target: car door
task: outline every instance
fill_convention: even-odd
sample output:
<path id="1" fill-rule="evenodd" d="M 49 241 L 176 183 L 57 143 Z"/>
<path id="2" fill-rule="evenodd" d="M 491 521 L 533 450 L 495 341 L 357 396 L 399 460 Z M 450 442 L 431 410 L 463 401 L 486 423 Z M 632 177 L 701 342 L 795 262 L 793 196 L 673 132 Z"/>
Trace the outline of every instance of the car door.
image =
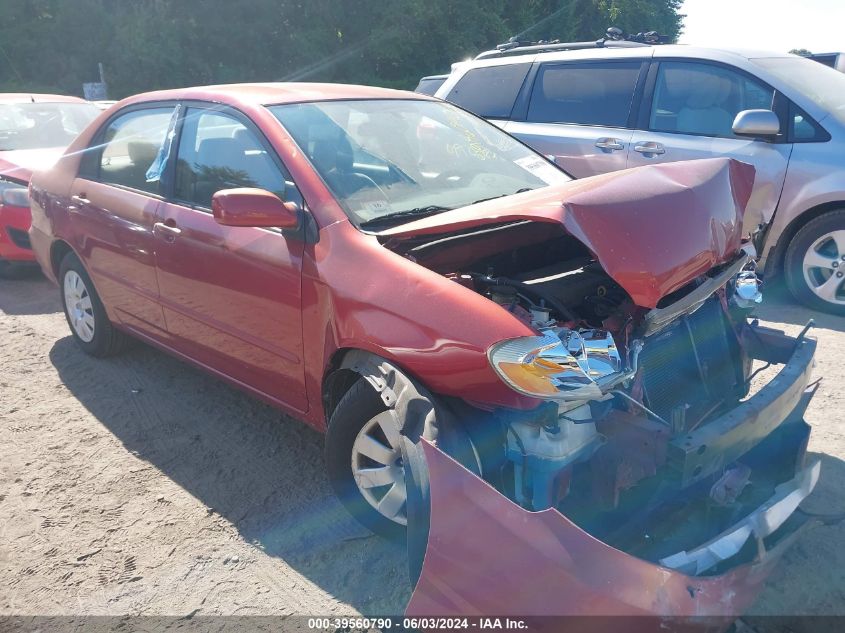
<path id="1" fill-rule="evenodd" d="M 80 171 L 72 186 L 70 210 L 72 214 L 78 249 L 104 303 L 112 317 L 135 329 L 156 337 L 166 334 L 155 267 L 156 241 L 153 236 L 153 226 L 162 198 L 158 180 L 146 178 L 164 142 L 175 111 L 175 104 L 163 104 L 129 108 L 121 111 L 107 121 L 84 157 Z"/>
<path id="2" fill-rule="evenodd" d="M 539 65 L 524 120 L 512 120 L 505 127 L 506 131 L 553 160 L 573 177 L 580 178 L 625 168 L 632 134 L 629 124 L 638 83 L 644 67 L 643 60 L 625 60 L 603 61 L 549 62 Z"/>
<path id="3" fill-rule="evenodd" d="M 732 126 L 735 116 L 741 111 L 751 109 L 773 109 L 776 95 L 773 88 L 738 69 L 720 64 L 694 61 L 669 61 L 653 64 L 647 92 L 652 96 L 644 106 L 627 162 L 631 167 L 662 162 L 726 156 L 752 164 L 757 170 L 754 188 L 746 211 L 744 229 L 752 232 L 759 224 L 770 220 L 780 197 L 792 149 L 785 133 L 773 140 L 743 138 L 733 135 Z"/>
<path id="4" fill-rule="evenodd" d="M 218 190 L 240 187 L 255 187 L 271 191 L 286 200 L 302 205 L 302 200 L 275 153 L 258 129 L 244 116 L 232 110 L 210 107 L 188 107 L 182 120 L 174 163 L 172 192 L 159 208 L 155 224 L 157 274 L 167 327 L 175 347 L 193 359 L 298 412 L 306 411 L 301 315 L 301 271 L 303 242 L 298 238 L 274 229 L 220 226 L 211 215 L 211 196 Z"/>

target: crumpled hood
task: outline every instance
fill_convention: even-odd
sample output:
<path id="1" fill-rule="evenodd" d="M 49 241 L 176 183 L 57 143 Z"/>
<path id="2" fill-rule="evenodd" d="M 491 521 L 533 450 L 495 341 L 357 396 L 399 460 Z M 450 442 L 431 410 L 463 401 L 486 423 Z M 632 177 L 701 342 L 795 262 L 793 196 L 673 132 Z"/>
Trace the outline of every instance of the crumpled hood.
<path id="1" fill-rule="evenodd" d="M 379 233 L 379 238 L 404 239 L 426 235 L 441 235 L 484 225 L 526 220 L 559 224 L 590 249 L 604 269 L 631 297 L 637 305 L 652 309 L 664 297 L 713 267 L 734 259 L 740 247 L 743 215 L 751 193 L 755 172 L 753 166 L 729 158 L 714 158 L 641 167 L 602 175 L 493 200 L 457 209 L 395 227 Z"/>
<path id="2" fill-rule="evenodd" d="M 29 181 L 33 172 L 39 170 L 48 169 L 59 159 L 64 151 L 64 147 L 52 148 L 0 151 L 0 175 L 20 181 Z"/>

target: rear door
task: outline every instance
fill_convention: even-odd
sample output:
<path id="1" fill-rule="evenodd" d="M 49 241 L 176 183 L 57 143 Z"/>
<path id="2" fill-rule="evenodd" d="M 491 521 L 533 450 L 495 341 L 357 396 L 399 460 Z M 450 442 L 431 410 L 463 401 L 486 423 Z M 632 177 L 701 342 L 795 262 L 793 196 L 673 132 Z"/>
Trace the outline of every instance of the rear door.
<path id="1" fill-rule="evenodd" d="M 771 220 L 782 190 L 792 146 L 786 133 L 773 140 L 741 138 L 731 133 L 735 115 L 746 109 L 774 109 L 776 95 L 774 89 L 741 70 L 721 64 L 695 61 L 668 60 L 653 64 L 646 93 L 651 96 L 642 108 L 639 129 L 634 134 L 628 161 L 630 167 L 663 162 L 726 156 L 754 165 L 757 171 L 754 188 L 745 216 L 745 231 L 752 231 L 759 223 Z"/>
<path id="2" fill-rule="evenodd" d="M 187 107 L 176 148 L 173 190 L 159 208 L 154 228 L 158 279 L 167 326 L 175 347 L 191 358 L 298 412 L 307 410 L 304 381 L 301 311 L 301 269 L 303 246 L 300 236 L 290 236 L 275 229 L 220 226 L 211 214 L 211 198 L 217 190 L 241 187 L 254 187 L 268 190 L 301 206 L 303 201 L 276 154 L 256 126 L 237 111 L 210 105 L 206 107 Z"/>
<path id="3" fill-rule="evenodd" d="M 552 159 L 573 177 L 580 178 L 625 168 L 632 132 L 629 126 L 640 77 L 644 72 L 646 61 L 627 60 L 548 62 L 539 65 L 523 120 L 513 120 L 505 126 L 506 130 L 536 150 Z"/>
<path id="4" fill-rule="evenodd" d="M 153 237 L 153 226 L 162 198 L 158 179 L 148 178 L 148 171 L 155 161 L 172 121 L 175 105 L 164 104 L 131 108 L 117 113 L 96 137 L 92 146 L 85 155 L 79 175 L 73 183 L 70 212 L 75 216 L 73 221 L 78 241 L 77 247 L 110 314 L 125 324 L 154 336 L 164 335 L 165 327 L 155 269 L 155 241 Z"/>

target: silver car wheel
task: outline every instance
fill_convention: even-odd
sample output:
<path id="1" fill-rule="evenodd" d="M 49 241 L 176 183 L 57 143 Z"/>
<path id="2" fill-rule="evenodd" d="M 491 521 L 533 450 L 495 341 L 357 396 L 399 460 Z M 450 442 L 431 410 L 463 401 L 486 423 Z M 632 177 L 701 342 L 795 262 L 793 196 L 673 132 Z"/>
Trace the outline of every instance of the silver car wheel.
<path id="1" fill-rule="evenodd" d="M 93 340 L 95 332 L 95 321 L 90 294 L 81 276 L 73 270 L 69 270 L 65 275 L 63 285 L 65 307 L 73 330 L 82 341 L 87 343 Z"/>
<path id="2" fill-rule="evenodd" d="M 385 411 L 366 422 L 357 435 L 352 446 L 352 473 L 358 489 L 363 498 L 378 512 L 387 519 L 402 525 L 407 525 L 405 479 L 400 447 L 401 435 L 399 427 L 391 411 Z"/>
<path id="3" fill-rule="evenodd" d="M 805 281 L 810 289 L 820 298 L 825 301 L 834 304 L 845 305 L 845 291 L 842 286 L 845 281 L 845 230 L 837 230 L 825 234 L 816 240 L 805 253 L 803 260 L 803 273 Z"/>

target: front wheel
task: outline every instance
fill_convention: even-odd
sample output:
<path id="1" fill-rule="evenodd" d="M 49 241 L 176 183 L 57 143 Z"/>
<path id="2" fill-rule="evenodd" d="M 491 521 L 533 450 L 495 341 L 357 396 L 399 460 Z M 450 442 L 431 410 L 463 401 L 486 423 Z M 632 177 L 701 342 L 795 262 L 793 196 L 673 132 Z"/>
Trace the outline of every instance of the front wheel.
<path id="1" fill-rule="evenodd" d="M 341 399 L 330 419 L 326 439 L 326 460 L 330 482 L 339 499 L 354 518 L 374 532 L 395 540 L 403 540 L 407 523 L 405 477 L 401 448 L 402 434 L 395 412 L 387 407 L 378 394 L 365 379 L 359 379 Z"/>
<path id="2" fill-rule="evenodd" d="M 59 273 L 60 294 L 65 315 L 73 337 L 84 352 L 95 357 L 103 357 L 113 355 L 123 350 L 127 343 L 127 337 L 115 329 L 109 320 L 101 301 L 87 272 L 78 258 L 74 253 L 68 253 L 61 262 Z"/>
<path id="3" fill-rule="evenodd" d="M 808 306 L 824 311 L 845 316 L 845 208 L 826 213 L 810 221 L 796 233 L 788 246 L 785 257 L 785 274 L 787 287 L 796 299 Z"/>

